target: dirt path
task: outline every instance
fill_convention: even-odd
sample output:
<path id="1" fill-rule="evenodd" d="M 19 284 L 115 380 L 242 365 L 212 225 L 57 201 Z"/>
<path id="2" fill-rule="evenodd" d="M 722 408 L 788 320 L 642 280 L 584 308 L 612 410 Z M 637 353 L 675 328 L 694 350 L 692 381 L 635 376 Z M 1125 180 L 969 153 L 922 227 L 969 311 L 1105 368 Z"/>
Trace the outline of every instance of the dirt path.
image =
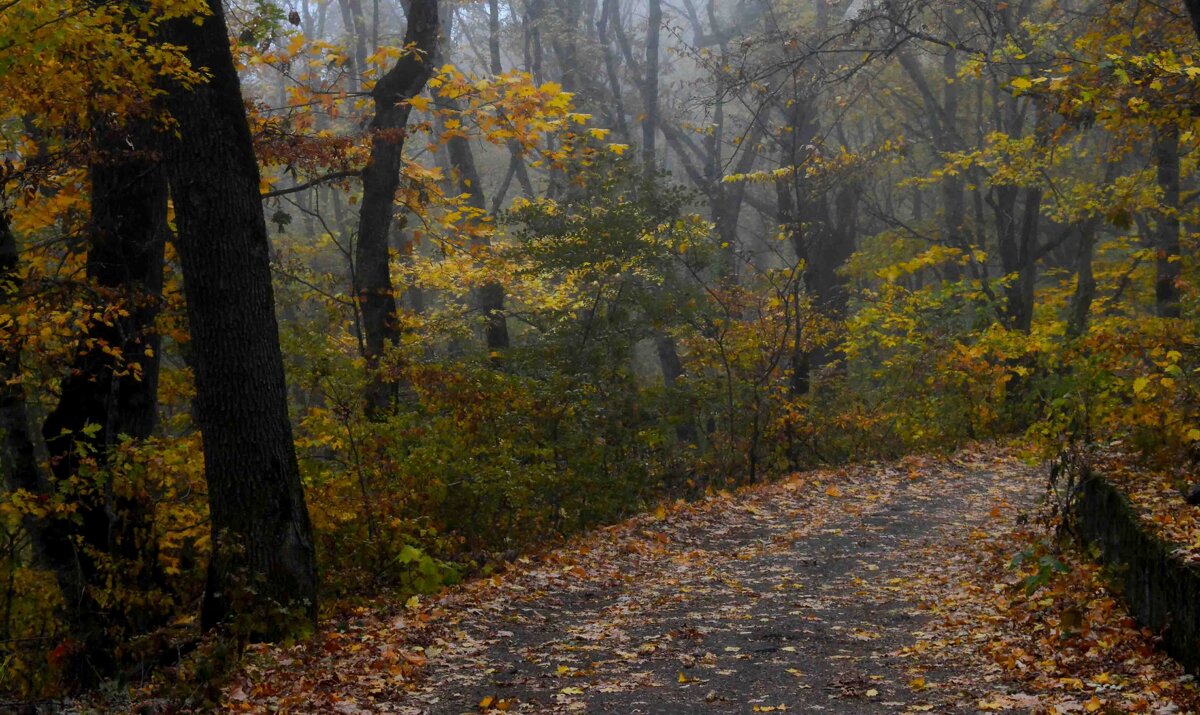
<path id="1" fill-rule="evenodd" d="M 507 706 L 511 711 L 623 713 L 772 712 L 785 709 L 848 713 L 888 713 L 909 708 L 944 710 L 958 699 L 952 689 L 933 698 L 919 685 L 967 673 L 933 672 L 914 664 L 907 647 L 920 640 L 928 618 L 915 584 L 939 554 L 961 550 L 971 530 L 989 520 L 993 507 L 1003 502 L 1031 505 L 1038 479 L 1012 463 L 975 464 L 940 462 L 909 473 L 883 468 L 858 470 L 854 480 L 803 479 L 701 512 L 641 523 L 626 566 L 604 575 L 589 574 L 515 601 L 485 604 L 477 618 L 462 619 L 421 689 L 399 704 L 401 712 L 455 715 L 487 705 Z"/>
<path id="2" fill-rule="evenodd" d="M 327 634 L 323 652 L 308 654 L 300 675 L 284 682 L 274 675 L 295 665 L 286 659 L 248 668 L 246 679 L 229 694 L 229 706 L 446 715 L 480 711 L 626 713 L 739 713 L 797 711 L 864 713 L 975 711 L 984 682 L 998 679 L 972 663 L 970 649 L 929 631 L 940 589 L 954 585 L 970 556 L 972 538 L 1021 518 L 1032 506 L 1042 484 L 1042 473 L 1005 456 L 965 453 L 953 459 L 926 459 L 802 474 L 779 484 L 665 509 L 598 532 L 498 577 L 468 585 L 430 603 L 384 618 L 374 613 L 340 623 Z"/>

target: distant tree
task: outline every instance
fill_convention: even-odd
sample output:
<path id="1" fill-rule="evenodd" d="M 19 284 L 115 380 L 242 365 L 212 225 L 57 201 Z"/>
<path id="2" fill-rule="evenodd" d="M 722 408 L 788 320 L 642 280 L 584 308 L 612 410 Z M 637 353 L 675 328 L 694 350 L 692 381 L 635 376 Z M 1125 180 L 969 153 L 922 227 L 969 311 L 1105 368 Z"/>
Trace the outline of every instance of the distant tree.
<path id="1" fill-rule="evenodd" d="M 375 85 L 371 92 L 375 105 L 375 114 L 370 123 L 371 141 L 370 158 L 362 173 L 363 193 L 355 258 L 355 286 L 362 313 L 365 358 L 373 374 L 366 401 L 368 411 L 377 414 L 386 409 L 394 396 L 394 384 L 379 373 L 380 362 L 388 346 L 397 344 L 399 339 L 397 307 L 390 271 L 388 236 L 393 219 L 396 191 L 399 187 L 406 125 L 412 108 L 407 102 L 422 91 L 432 72 L 432 58 L 436 49 L 438 33 L 438 0 L 413 0 L 408 6 L 408 22 L 404 45 L 409 50 Z"/>
<path id="2" fill-rule="evenodd" d="M 1191 18 L 1193 29 L 1196 34 L 1198 39 L 1200 39 L 1200 0 L 1184 0 L 1185 7 Z"/>

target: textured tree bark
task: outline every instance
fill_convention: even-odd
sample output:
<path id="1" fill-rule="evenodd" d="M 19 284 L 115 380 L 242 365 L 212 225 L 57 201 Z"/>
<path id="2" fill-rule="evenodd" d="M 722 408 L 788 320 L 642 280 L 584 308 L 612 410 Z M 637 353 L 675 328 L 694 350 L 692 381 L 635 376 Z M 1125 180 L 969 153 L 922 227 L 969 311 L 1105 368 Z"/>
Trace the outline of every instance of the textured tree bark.
<path id="1" fill-rule="evenodd" d="M 1154 145 L 1154 155 L 1158 185 L 1163 194 L 1162 206 L 1154 234 L 1156 261 L 1155 302 L 1157 316 L 1177 318 L 1181 315 L 1178 283 L 1180 276 L 1180 222 L 1178 214 L 1180 203 L 1180 179 L 1179 130 L 1177 125 L 1171 124 L 1159 129 Z"/>
<path id="2" fill-rule="evenodd" d="M 153 332 L 163 286 L 163 254 L 167 231 L 167 183 L 151 127 L 135 124 L 128 128 L 97 126 L 97 159 L 91 167 L 92 202 L 86 275 L 97 300 L 92 311 L 103 314 L 81 338 L 68 374 L 62 381 L 59 403 L 42 424 L 54 485 L 67 485 L 76 477 L 79 483 L 70 490 L 75 516 L 54 523 L 43 535 L 44 558 L 55 573 L 66 604 L 72 636 L 82 645 L 70 670 L 80 685 L 94 684 L 96 677 L 111 675 L 116 663 L 112 656 L 117 642 L 158 625 L 166 614 L 144 609 L 130 615 L 107 606 L 93 589 L 147 592 L 162 584 L 151 528 L 153 505 L 141 490 L 120 489 L 109 480 L 92 477 L 81 467 L 91 461 L 102 471 L 121 436 L 145 440 L 157 425 L 158 336 Z"/>
<path id="3" fill-rule="evenodd" d="M 393 216 L 395 195 L 399 185 L 405 129 L 412 108 L 405 102 L 421 92 L 431 74 L 432 58 L 437 47 L 438 25 L 438 0 L 413 0 L 409 7 L 405 44 L 416 48 L 419 53 L 405 55 L 381 78 L 372 91 L 376 112 L 370 124 L 371 142 L 370 157 L 362 175 L 363 192 L 355 257 L 356 294 L 363 316 L 364 355 L 371 374 L 366 399 L 368 414 L 382 415 L 396 397 L 396 382 L 381 373 L 381 361 L 388 347 L 398 345 L 400 334 L 396 300 L 389 268 L 388 235 Z"/>
<path id="4" fill-rule="evenodd" d="M 179 132 L 167 145 L 166 159 L 178 230 L 177 245 L 183 271 L 197 390 L 194 412 L 202 433 L 212 529 L 212 552 L 201 616 L 202 628 L 233 622 L 251 638 L 276 639 L 313 627 L 317 610 L 317 583 L 311 527 L 302 489 L 287 409 L 285 380 L 274 307 L 267 233 L 259 190 L 260 178 L 220 0 L 209 0 L 211 15 L 198 25 L 188 18 L 172 22 L 166 32 L 168 40 L 187 47 L 191 65 L 208 69 L 211 81 L 193 88 L 171 87 L 167 100 Z"/>

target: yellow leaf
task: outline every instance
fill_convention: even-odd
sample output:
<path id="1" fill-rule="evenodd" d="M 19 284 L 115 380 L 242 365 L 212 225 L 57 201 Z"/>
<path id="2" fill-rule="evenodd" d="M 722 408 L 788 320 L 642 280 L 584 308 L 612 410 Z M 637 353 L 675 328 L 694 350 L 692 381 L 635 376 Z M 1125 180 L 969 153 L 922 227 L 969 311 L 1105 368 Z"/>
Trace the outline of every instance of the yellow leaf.
<path id="1" fill-rule="evenodd" d="M 484 696 L 478 704 L 479 709 L 483 710 L 491 707 L 494 701 L 494 696 Z"/>
<path id="2" fill-rule="evenodd" d="M 832 485 L 825 490 L 826 495 L 835 498 L 839 498 L 844 495 L 836 485 Z"/>
<path id="3" fill-rule="evenodd" d="M 1033 84 L 1031 80 L 1025 77 L 1019 77 L 1012 80 L 1011 84 L 1015 89 L 1023 91 L 1030 89 Z"/>
<path id="4" fill-rule="evenodd" d="M 1097 696 L 1093 696 L 1092 698 L 1084 703 L 1085 710 L 1090 713 L 1095 712 L 1102 707 L 1102 703 Z"/>

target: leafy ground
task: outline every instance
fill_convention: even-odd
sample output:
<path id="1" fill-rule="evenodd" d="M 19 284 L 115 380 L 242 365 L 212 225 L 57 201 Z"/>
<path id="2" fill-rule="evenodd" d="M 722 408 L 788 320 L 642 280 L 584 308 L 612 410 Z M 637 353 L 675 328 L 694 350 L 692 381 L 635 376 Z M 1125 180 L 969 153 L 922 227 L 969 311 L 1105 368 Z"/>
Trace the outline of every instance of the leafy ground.
<path id="1" fill-rule="evenodd" d="M 479 711 L 637 713 L 820 711 L 834 713 L 987 711 L 1046 712 L 1196 712 L 1200 701 L 1191 679 L 1153 648 L 1153 635 L 1137 630 L 1105 588 L 1097 570 L 1065 554 L 1042 553 L 1036 546 L 1044 532 L 1036 505 L 1045 488 L 1046 473 L 994 448 L 975 448 L 944 459 L 922 458 L 798 474 L 782 482 L 661 509 L 582 538 L 540 557 L 521 560 L 504 574 L 451 590 L 435 600 L 367 609 L 332 623 L 308 645 L 254 652 L 225 695 L 225 707 L 237 711 L 314 711 L 454 714 Z M 1017 568 L 1009 562 L 1021 550 L 1031 557 Z"/>
<path id="2" fill-rule="evenodd" d="M 1200 566 L 1200 510 L 1188 504 L 1184 496 L 1184 489 L 1198 482 L 1196 472 L 1186 463 L 1167 468 L 1153 468 L 1139 461 L 1127 452 L 1109 451 L 1091 455 L 1092 469 L 1121 489 L 1129 498 L 1146 527 L 1168 543 L 1173 544 L 1175 556 L 1188 563 Z"/>

